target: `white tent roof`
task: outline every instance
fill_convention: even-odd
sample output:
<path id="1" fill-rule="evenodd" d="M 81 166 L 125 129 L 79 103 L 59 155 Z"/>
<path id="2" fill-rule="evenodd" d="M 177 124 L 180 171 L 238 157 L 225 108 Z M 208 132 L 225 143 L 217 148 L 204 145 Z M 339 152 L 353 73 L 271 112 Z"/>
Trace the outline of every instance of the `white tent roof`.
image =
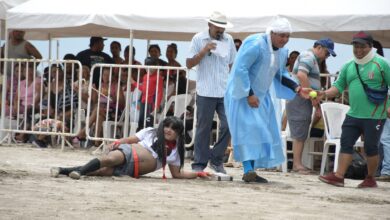
<path id="1" fill-rule="evenodd" d="M 28 0 L 0 0 L 0 39 L 4 39 L 5 26 L 6 12 L 7 10 L 16 6 L 27 1 Z"/>
<path id="2" fill-rule="evenodd" d="M 192 2 L 181 0 L 160 0 L 138 1 L 116 0 L 31 0 L 7 11 L 7 20 L 9 29 L 22 29 L 28 31 L 38 31 L 47 37 L 49 32 L 51 37 L 105 36 L 114 37 L 128 37 L 130 29 L 134 31 L 134 38 L 176 40 L 190 40 L 193 34 L 207 28 L 206 18 L 215 10 L 225 13 L 235 26 L 227 31 L 237 37 L 243 38 L 250 33 L 264 32 L 266 28 L 275 16 L 280 16 L 288 18 L 292 24 L 294 32 L 292 36 L 297 37 L 316 39 L 325 36 L 330 37 L 337 42 L 344 43 L 349 43 L 354 32 L 361 30 L 367 30 L 386 47 L 390 47 L 390 3 L 386 0 L 328 0 L 323 2 L 308 0 L 290 0 L 268 1 L 248 0 L 229 3 L 224 0 L 199 0 Z"/>
<path id="3" fill-rule="evenodd" d="M 16 6 L 27 1 L 28 0 L 0 0 L 0 18 L 1 20 L 5 20 L 6 16 L 6 12 L 7 10 Z"/>

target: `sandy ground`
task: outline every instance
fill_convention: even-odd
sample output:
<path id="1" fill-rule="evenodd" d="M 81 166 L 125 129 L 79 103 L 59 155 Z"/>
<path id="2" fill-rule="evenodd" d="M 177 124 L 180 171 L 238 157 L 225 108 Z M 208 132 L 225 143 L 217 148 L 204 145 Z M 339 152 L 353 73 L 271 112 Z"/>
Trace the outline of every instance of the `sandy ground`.
<path id="1" fill-rule="evenodd" d="M 270 184 L 246 184 L 241 181 L 241 168 L 227 168 L 227 172 L 235 177 L 233 182 L 224 182 L 201 180 L 177 180 L 169 179 L 165 182 L 161 178 L 161 170 L 140 179 L 135 179 L 128 177 L 86 177 L 79 180 L 73 180 L 67 177 L 53 178 L 49 176 L 49 168 L 53 166 L 67 166 L 80 165 L 94 157 L 89 150 L 67 150 L 63 152 L 58 149 L 39 149 L 26 145 L 0 146 L 0 219 L 348 219 L 390 219 L 390 183 L 381 183 L 377 189 L 356 189 L 357 184 L 361 181 L 346 180 L 346 187 L 342 188 L 330 186 L 319 182 L 316 175 L 283 174 L 279 172 L 259 171 L 260 174 L 270 180 Z M 190 166 L 187 162 L 184 169 L 189 170 Z"/>

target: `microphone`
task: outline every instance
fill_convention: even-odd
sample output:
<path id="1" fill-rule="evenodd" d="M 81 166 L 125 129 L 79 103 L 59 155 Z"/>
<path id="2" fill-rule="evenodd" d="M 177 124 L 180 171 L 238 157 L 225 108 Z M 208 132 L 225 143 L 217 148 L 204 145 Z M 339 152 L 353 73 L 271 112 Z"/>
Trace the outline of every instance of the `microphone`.
<path id="1" fill-rule="evenodd" d="M 217 33 L 215 39 L 219 41 L 222 35 L 222 33 Z M 211 56 L 212 52 L 211 54 L 211 50 L 208 55 L 209 56 Z"/>

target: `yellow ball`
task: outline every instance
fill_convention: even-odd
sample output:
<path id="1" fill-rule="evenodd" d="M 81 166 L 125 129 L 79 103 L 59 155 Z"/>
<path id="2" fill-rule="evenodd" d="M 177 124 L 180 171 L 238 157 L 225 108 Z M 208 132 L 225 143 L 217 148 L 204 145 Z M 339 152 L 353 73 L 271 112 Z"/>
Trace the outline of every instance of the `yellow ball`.
<path id="1" fill-rule="evenodd" d="M 311 91 L 309 94 L 310 97 L 314 99 L 315 98 L 317 97 L 317 92 L 315 91 Z"/>

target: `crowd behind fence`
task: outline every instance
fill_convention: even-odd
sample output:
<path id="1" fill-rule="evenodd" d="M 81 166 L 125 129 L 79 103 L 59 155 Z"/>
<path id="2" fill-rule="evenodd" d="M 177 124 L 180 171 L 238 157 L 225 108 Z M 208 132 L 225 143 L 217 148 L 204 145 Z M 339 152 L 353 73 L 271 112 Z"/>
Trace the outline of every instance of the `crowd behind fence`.
<path id="1" fill-rule="evenodd" d="M 63 148 L 66 142 L 71 146 L 71 139 L 83 137 L 97 145 L 134 134 L 138 130 L 146 126 L 156 127 L 161 120 L 168 116 L 173 115 L 182 118 L 187 132 L 195 132 L 196 123 L 195 82 L 188 78 L 188 69 L 184 67 L 174 67 L 145 65 L 94 64 L 91 69 L 74 60 L 36 60 L 14 59 L 0 59 L 1 71 L 6 73 L 3 77 L 1 116 L 1 126 L 2 138 L 9 141 L 16 140 L 16 136 L 33 135 L 39 138 L 43 136 L 56 136 L 61 137 Z M 324 89 L 328 88 L 338 75 L 332 74 L 320 74 L 325 80 Z M 193 138 L 187 142 L 187 146 L 193 145 Z M 341 97 L 341 102 L 345 102 L 344 93 Z M 22 138 L 17 141 L 27 141 Z"/>

